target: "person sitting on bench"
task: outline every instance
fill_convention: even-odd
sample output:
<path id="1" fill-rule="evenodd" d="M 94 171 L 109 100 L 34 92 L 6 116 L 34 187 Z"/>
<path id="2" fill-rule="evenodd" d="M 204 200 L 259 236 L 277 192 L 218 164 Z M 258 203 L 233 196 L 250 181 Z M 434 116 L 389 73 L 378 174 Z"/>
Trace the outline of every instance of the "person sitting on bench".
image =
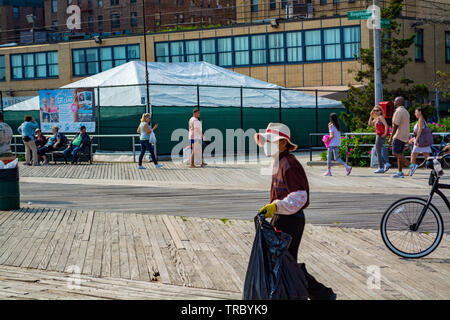
<path id="1" fill-rule="evenodd" d="M 78 153 L 86 146 L 90 143 L 90 138 L 86 131 L 86 127 L 85 126 L 81 126 L 79 131 L 74 138 L 67 148 L 65 149 L 63 154 L 65 159 L 70 158 L 72 164 L 77 163 L 78 157 Z"/>
<path id="2" fill-rule="evenodd" d="M 38 155 L 42 157 L 44 161 L 43 165 L 48 165 L 48 160 L 45 154 L 56 150 L 61 146 L 62 140 L 61 134 L 57 131 L 59 131 L 59 127 L 57 126 L 53 126 L 52 129 L 53 136 L 48 139 L 48 141 L 45 146 L 42 147 L 38 149 Z"/>

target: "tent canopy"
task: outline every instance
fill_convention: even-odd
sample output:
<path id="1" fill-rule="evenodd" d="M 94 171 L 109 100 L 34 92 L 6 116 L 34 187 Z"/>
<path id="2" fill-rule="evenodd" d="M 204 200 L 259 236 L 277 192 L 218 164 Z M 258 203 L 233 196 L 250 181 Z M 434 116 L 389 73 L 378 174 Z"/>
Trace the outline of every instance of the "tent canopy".
<path id="1" fill-rule="evenodd" d="M 270 108 L 279 108 L 279 86 L 249 77 L 206 62 L 178 63 L 165 63 L 151 62 L 147 64 L 149 74 L 150 92 L 150 103 L 154 106 L 190 106 L 194 107 L 198 105 L 197 86 L 199 86 L 200 106 L 217 107 L 241 107 L 241 86 L 243 107 Z M 96 105 L 105 106 L 136 106 L 145 105 L 146 97 L 145 62 L 139 61 L 133 61 L 69 84 L 60 88 L 100 88 L 95 90 L 96 98 Z M 315 96 L 305 93 L 292 90 L 281 90 L 282 108 L 316 108 Z M 35 97 L 10 106 L 4 110 L 16 111 L 39 110 L 39 98 Z M 341 102 L 335 100 L 318 97 L 318 108 L 343 108 Z"/>

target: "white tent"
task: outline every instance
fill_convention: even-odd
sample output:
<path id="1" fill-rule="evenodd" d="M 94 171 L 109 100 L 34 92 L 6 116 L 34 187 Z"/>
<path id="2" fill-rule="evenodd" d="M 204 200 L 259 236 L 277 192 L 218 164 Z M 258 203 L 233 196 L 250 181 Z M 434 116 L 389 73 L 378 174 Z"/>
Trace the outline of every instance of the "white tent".
<path id="1" fill-rule="evenodd" d="M 242 88 L 242 99 L 244 107 L 279 108 L 279 86 L 255 79 L 205 62 L 183 63 L 163 63 L 153 62 L 148 64 L 150 91 L 150 103 L 155 106 L 190 106 L 194 107 L 198 105 L 197 92 L 197 85 L 199 85 L 200 105 L 214 107 L 241 107 L 241 86 Z M 106 106 L 131 106 L 144 105 L 146 100 L 145 62 L 139 61 L 133 61 L 114 68 L 69 84 L 60 88 L 79 88 L 100 87 L 100 94 L 95 90 L 97 105 Z M 315 96 L 294 90 L 281 90 L 282 108 L 316 108 Z M 38 96 L 5 108 L 6 110 L 15 111 L 39 110 L 39 101 Z M 339 108 L 343 106 L 339 101 L 318 97 L 318 108 Z M 172 86 L 165 86 L 159 84 L 169 84 Z M 215 86 L 226 86 L 220 88 Z"/>

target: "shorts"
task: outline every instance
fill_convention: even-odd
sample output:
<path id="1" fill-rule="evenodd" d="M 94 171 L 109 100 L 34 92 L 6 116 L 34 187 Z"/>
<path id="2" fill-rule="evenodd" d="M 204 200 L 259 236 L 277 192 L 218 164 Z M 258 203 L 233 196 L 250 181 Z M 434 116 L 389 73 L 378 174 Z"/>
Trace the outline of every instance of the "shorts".
<path id="1" fill-rule="evenodd" d="M 403 153 L 405 146 L 406 142 L 404 142 L 398 139 L 394 139 L 392 146 L 392 150 L 393 154 L 403 154 Z"/>

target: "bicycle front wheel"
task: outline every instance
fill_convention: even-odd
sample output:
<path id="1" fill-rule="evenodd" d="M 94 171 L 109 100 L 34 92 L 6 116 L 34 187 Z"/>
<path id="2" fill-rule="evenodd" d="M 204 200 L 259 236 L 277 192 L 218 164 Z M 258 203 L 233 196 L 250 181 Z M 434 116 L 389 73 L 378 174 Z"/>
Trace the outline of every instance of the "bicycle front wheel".
<path id="1" fill-rule="evenodd" d="M 391 205 L 383 215 L 380 228 L 383 241 L 388 248 L 394 253 L 405 258 L 418 258 L 426 256 L 435 250 L 439 244 L 443 236 L 443 229 L 444 229 L 442 217 L 436 207 L 431 202 L 427 209 L 422 222 L 417 231 L 413 231 L 413 226 L 418 220 L 419 215 L 425 207 L 427 201 L 421 198 L 409 197 L 397 201 Z"/>

